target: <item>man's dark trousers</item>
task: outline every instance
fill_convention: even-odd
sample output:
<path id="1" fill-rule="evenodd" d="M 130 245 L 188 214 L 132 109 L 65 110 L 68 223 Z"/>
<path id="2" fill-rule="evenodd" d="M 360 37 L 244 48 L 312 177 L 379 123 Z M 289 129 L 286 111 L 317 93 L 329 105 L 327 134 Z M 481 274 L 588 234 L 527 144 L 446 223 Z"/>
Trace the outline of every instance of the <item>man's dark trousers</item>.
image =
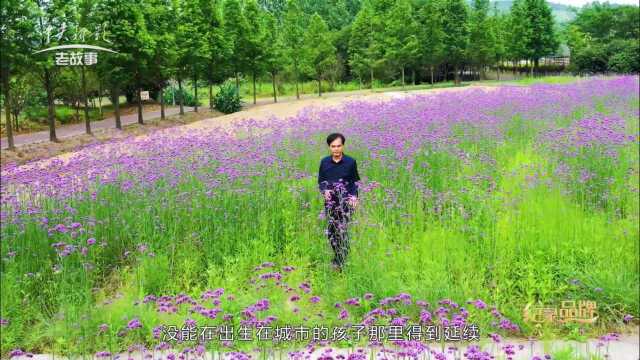
<path id="1" fill-rule="evenodd" d="M 331 201 L 325 201 L 325 214 L 328 220 L 328 239 L 335 254 L 332 263 L 340 267 L 343 266 L 350 247 L 347 227 L 353 213 L 353 209 L 352 206 L 348 204 L 346 198 L 344 198 L 340 201 L 334 196 Z"/>

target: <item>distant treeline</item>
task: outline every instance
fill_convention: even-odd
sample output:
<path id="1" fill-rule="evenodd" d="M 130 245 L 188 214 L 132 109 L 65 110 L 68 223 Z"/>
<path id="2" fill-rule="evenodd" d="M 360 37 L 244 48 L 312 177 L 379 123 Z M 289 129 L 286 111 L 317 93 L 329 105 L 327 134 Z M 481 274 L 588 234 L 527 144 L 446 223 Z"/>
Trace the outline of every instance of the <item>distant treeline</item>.
<path id="1" fill-rule="evenodd" d="M 452 79 L 459 84 L 461 76 L 482 78 L 487 69 L 537 72 L 550 70 L 539 66 L 540 59 L 559 54 L 559 43 L 567 43 L 571 54 L 569 69 L 577 73 L 607 71 L 638 72 L 638 7 L 593 4 L 580 9 L 574 21 L 562 28 L 556 24 L 546 0 L 514 0 L 509 12 L 500 11 L 487 0 L 473 0 L 470 5 L 464 0 L 100 0 L 5 0 L 0 3 L 2 15 L 1 38 L 3 101 L 7 120 L 25 104 L 18 99 L 25 99 L 25 84 L 38 84 L 38 95 L 32 97 L 46 102 L 51 139 L 55 140 L 55 99 L 78 104 L 87 100 L 87 95 L 116 97 L 126 93 L 128 101 L 138 101 L 140 124 L 142 120 L 142 101 L 137 95 L 142 89 L 161 94 L 171 81 L 182 89 L 187 79 L 197 95 L 198 84 L 208 86 L 211 100 L 212 86 L 230 79 L 238 88 L 240 79 L 271 79 L 276 102 L 277 79 L 293 83 L 313 79 L 321 92 L 323 80 L 332 83 L 355 80 L 367 87 L 379 80 L 384 83 L 429 82 Z M 117 54 L 99 52 L 97 65 L 57 67 L 52 52 L 33 55 L 35 51 L 54 46 L 74 43 L 92 44 L 114 50 Z M 518 63 L 527 59 L 528 67 L 508 68 L 508 63 Z M 11 121 L 6 121 L 7 135 L 11 138 Z M 115 101 L 117 120 L 120 112 Z"/>

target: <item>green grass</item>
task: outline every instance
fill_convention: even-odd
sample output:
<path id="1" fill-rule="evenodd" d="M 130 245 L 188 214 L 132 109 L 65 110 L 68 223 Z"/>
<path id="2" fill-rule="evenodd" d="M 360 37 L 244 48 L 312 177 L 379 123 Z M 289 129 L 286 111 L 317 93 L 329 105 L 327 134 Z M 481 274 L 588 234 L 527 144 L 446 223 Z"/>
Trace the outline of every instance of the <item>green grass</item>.
<path id="1" fill-rule="evenodd" d="M 605 358 L 605 350 L 603 349 L 598 350 L 590 349 L 587 353 L 589 355 L 581 355 L 574 347 L 570 346 L 565 346 L 564 348 L 554 351 L 551 353 L 553 357 L 551 358 L 558 360 L 604 360 L 611 359 L 611 356 Z"/>
<path id="2" fill-rule="evenodd" d="M 404 90 L 401 85 L 392 86 L 377 81 L 372 89 L 365 83 L 361 89 L 359 83 L 355 82 L 343 83 L 336 83 L 334 89 L 330 89 L 328 82 L 322 81 L 322 94 L 337 92 L 362 91 L 382 92 L 406 90 L 408 91 L 435 88 L 443 88 L 455 86 L 452 81 L 435 83 L 433 86 L 429 84 L 419 84 L 413 85 L 409 83 L 405 85 Z M 256 84 L 256 99 L 273 99 L 273 90 L 271 82 L 260 82 Z M 245 103 L 253 103 L 253 92 L 252 83 L 241 82 L 240 91 L 242 99 Z M 318 94 L 317 82 L 310 81 L 299 83 L 299 91 L 300 95 Z M 283 97 L 296 97 L 295 84 L 289 83 L 285 83 L 280 86 L 277 91 L 278 98 Z M 198 86 L 198 96 L 201 106 L 208 105 L 209 101 L 209 90 L 207 86 Z M 187 83 L 184 88 L 193 94 L 193 88 L 191 83 Z M 214 97 L 220 87 L 213 86 L 212 93 Z M 460 86 L 465 86 L 471 84 L 465 82 Z"/>
<path id="3" fill-rule="evenodd" d="M 518 79 L 510 80 L 484 80 L 476 82 L 476 83 L 484 85 L 519 85 L 526 86 L 534 84 L 568 84 L 573 82 L 582 80 L 583 78 L 577 76 L 565 75 L 559 76 L 538 76 L 534 77 L 526 76 Z"/>
<path id="4" fill-rule="evenodd" d="M 36 131 L 47 128 L 48 110 L 46 106 L 28 108 L 20 113 L 18 121 L 21 129 L 28 129 Z M 75 108 L 63 105 L 55 105 L 55 118 L 57 124 L 64 125 L 73 123 L 84 122 L 84 109 L 82 106 L 77 113 Z M 99 109 L 95 109 L 89 108 L 89 117 L 91 121 L 101 120 Z M 4 128 L 6 125 L 4 111 L 0 119 L 0 126 Z"/>

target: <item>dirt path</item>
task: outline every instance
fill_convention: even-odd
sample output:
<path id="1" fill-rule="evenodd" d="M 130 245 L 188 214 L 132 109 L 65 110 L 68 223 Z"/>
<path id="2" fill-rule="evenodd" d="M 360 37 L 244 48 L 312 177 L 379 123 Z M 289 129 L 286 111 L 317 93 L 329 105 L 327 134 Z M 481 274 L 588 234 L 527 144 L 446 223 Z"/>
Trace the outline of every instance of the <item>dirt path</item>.
<path id="1" fill-rule="evenodd" d="M 453 92 L 466 91 L 470 89 L 483 89 L 487 91 L 493 91 L 498 87 L 492 86 L 470 85 L 463 87 L 456 87 L 436 89 L 426 89 L 406 91 L 371 92 L 371 90 L 336 93 L 327 93 L 324 97 L 310 96 L 303 97 L 299 100 L 287 99 L 274 103 L 252 105 L 246 110 L 226 115 L 205 119 L 181 126 L 184 130 L 201 129 L 216 127 L 229 127 L 235 122 L 250 118 L 259 121 L 266 121 L 274 116 L 279 118 L 291 116 L 295 116 L 303 108 L 311 107 L 326 108 L 338 106 L 344 102 L 354 100 L 363 100 L 382 101 L 415 94 L 433 94 L 445 92 Z M 55 159 L 66 163 L 76 152 L 68 152 L 20 166 L 29 166 L 40 167 L 45 166 Z M 118 142 L 97 145 L 105 149 L 122 146 Z M 135 139 L 141 139 L 154 134 L 152 132 L 139 136 Z"/>
<path id="2" fill-rule="evenodd" d="M 27 133 L 14 136 L 14 144 L 16 147 L 24 145 L 33 144 L 43 142 L 49 142 L 49 130 Z M 56 137 L 61 140 L 86 133 L 84 122 L 70 125 L 61 126 L 56 128 Z M 111 128 L 115 128 L 115 117 L 111 117 L 106 119 L 97 121 L 92 121 L 90 125 L 93 132 L 103 129 Z M 120 118 L 122 126 L 137 123 L 138 119 L 137 113 L 133 114 L 123 115 Z M 143 120 L 146 121 L 153 119 L 159 118 L 161 114 L 159 110 L 153 111 L 143 112 Z M 165 109 L 165 115 L 170 116 L 179 113 L 179 107 L 169 107 Z M 0 138 L 0 146 L 2 150 L 8 149 L 8 141 L 6 137 Z M 184 107 L 185 112 L 193 111 L 192 107 Z"/>

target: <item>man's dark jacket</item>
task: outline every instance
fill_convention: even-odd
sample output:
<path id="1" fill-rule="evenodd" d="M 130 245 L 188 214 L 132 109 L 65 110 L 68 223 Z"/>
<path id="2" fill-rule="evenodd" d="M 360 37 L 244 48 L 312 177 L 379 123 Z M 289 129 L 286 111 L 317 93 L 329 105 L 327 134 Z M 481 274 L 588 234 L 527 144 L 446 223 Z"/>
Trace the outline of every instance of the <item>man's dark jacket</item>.
<path id="1" fill-rule="evenodd" d="M 356 181 L 360 180 L 357 168 L 356 160 L 345 154 L 343 154 L 341 160 L 336 163 L 333 159 L 331 155 L 325 157 L 321 160 L 318 177 L 318 183 L 320 191 L 324 193 L 324 190 L 335 190 L 335 184 L 339 182 L 344 184 L 349 195 L 356 196 L 358 195 L 358 188 Z"/>

